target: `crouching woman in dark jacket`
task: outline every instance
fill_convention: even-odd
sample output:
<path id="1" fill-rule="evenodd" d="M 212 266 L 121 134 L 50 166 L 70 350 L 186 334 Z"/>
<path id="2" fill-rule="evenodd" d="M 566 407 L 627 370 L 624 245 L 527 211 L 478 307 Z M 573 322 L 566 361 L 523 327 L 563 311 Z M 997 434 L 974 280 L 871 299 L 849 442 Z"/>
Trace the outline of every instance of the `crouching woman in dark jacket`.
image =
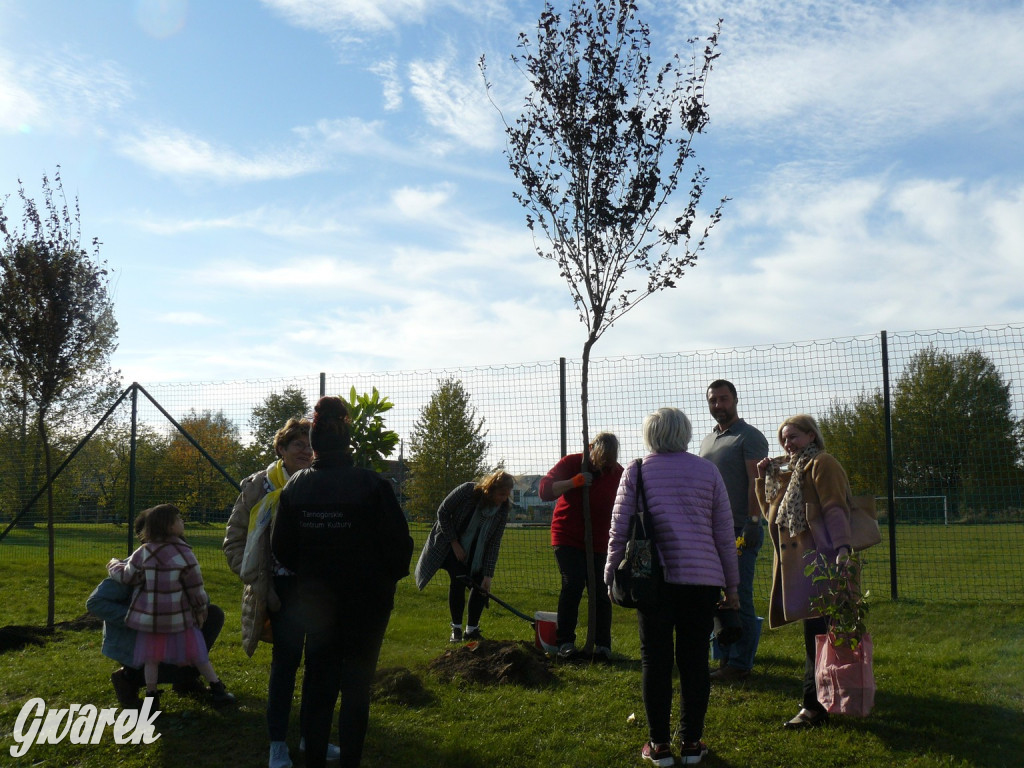
<path id="1" fill-rule="evenodd" d="M 333 711 L 340 691 L 339 730 L 342 768 L 359 766 L 369 717 L 370 690 L 382 642 L 394 602 L 396 582 L 408 574 L 413 545 L 406 521 L 391 486 L 374 472 L 354 466 L 348 450 L 350 435 L 347 410 L 341 398 L 325 397 L 317 403 L 309 437 L 315 457 L 310 468 L 296 472 L 282 492 L 276 526 L 272 535 L 272 550 L 281 564 L 296 573 L 302 617 L 307 630 L 304 695 L 308 721 L 306 729 L 306 766 L 317 768 L 324 765 Z"/>

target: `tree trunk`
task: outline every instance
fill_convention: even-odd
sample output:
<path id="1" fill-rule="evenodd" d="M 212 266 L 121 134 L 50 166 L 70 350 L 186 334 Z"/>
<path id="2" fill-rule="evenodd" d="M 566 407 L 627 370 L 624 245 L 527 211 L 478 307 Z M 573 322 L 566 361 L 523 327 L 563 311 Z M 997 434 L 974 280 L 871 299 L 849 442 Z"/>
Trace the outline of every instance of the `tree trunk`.
<path id="1" fill-rule="evenodd" d="M 55 622 L 55 546 L 53 494 L 52 483 L 47 485 L 47 530 L 48 552 L 48 583 L 47 606 L 47 628 L 52 629 Z M 43 448 L 46 478 L 48 482 L 51 475 L 51 457 L 47 431 L 45 424 L 45 413 L 41 408 L 38 413 L 38 429 Z"/>
<path id="2" fill-rule="evenodd" d="M 582 486 L 582 511 L 584 522 L 584 541 L 587 572 L 588 610 L 587 636 L 583 651 L 585 656 L 592 655 L 596 638 L 597 608 L 598 593 L 594 571 L 593 530 L 590 508 L 589 486 Z M 596 339 L 592 334 L 584 344 L 581 375 L 581 413 L 583 444 L 581 472 L 590 472 L 588 408 L 588 386 L 590 351 Z"/>

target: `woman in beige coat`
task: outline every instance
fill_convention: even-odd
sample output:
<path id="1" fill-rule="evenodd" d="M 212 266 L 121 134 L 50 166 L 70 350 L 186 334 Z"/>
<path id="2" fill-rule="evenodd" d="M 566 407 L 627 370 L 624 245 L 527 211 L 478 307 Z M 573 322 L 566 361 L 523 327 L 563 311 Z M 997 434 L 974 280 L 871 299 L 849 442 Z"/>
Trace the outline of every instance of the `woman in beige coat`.
<path id="1" fill-rule="evenodd" d="M 301 661 L 306 634 L 296 614 L 295 576 L 272 557 L 270 542 L 281 490 L 294 473 L 310 466 L 313 456 L 309 440 L 310 422 L 306 419 L 292 418 L 275 434 L 274 449 L 278 458 L 267 467 L 242 481 L 241 490 L 228 521 L 223 547 L 230 568 L 244 581 L 242 608 L 242 645 L 247 655 L 252 656 L 260 640 L 273 638 L 267 709 L 267 722 L 271 740 L 269 768 L 287 768 L 292 765 L 285 740 L 298 667 Z M 338 746 L 329 745 L 329 754 L 337 754 Z M 300 710 L 300 730 L 304 721 Z"/>
<path id="2" fill-rule="evenodd" d="M 812 561 L 811 552 L 843 565 L 850 554 L 849 487 L 847 476 L 837 460 L 824 451 L 825 444 L 818 425 L 810 415 L 803 414 L 787 418 L 779 427 L 778 440 L 787 455 L 760 461 L 757 467 L 756 491 L 762 512 L 767 518 L 769 533 L 774 549 L 773 575 L 769 611 L 769 626 L 773 628 L 798 620 L 804 621 L 805 668 L 802 708 L 796 716 L 784 724 L 789 729 L 809 728 L 825 724 L 829 716 L 818 700 L 814 676 L 815 636 L 828 632 L 827 621 L 813 610 L 811 601 L 818 588 L 803 571 Z"/>

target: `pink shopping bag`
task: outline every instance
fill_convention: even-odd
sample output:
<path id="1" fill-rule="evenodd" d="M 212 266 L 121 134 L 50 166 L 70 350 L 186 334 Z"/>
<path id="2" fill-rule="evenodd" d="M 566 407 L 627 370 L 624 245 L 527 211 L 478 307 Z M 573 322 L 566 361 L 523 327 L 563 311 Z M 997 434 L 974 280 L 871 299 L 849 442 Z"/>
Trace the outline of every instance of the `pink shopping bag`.
<path id="1" fill-rule="evenodd" d="M 818 699 L 829 713 L 866 717 L 873 707 L 876 688 L 873 672 L 873 646 L 870 634 L 865 633 L 855 650 L 847 646 L 837 647 L 833 645 L 834 636 L 830 635 L 816 635 L 816 656 L 815 673 Z"/>

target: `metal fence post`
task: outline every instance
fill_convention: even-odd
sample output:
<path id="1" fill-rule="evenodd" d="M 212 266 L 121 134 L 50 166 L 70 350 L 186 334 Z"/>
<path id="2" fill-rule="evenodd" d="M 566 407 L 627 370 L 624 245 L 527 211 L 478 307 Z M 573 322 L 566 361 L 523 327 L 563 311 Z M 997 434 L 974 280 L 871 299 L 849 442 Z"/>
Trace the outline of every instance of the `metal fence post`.
<path id="1" fill-rule="evenodd" d="M 320 372 L 319 377 L 319 386 L 320 398 L 323 398 L 326 394 L 326 376 L 325 372 Z"/>
<path id="2" fill-rule="evenodd" d="M 560 356 L 559 360 L 560 382 L 560 419 L 561 457 L 566 456 L 568 452 L 567 447 L 567 412 L 566 389 L 566 358 Z"/>
<path id="3" fill-rule="evenodd" d="M 137 431 L 138 393 L 138 383 L 133 381 L 131 397 L 131 432 L 130 439 L 128 509 L 127 514 L 127 541 L 129 554 L 133 551 L 133 542 L 134 522 L 136 515 L 136 481 Z"/>
<path id="4" fill-rule="evenodd" d="M 891 599 L 895 601 L 898 597 L 898 581 L 896 547 L 896 506 L 894 476 L 894 466 L 892 432 L 892 418 L 890 388 L 887 331 L 881 330 L 881 337 L 882 372 L 883 376 L 884 428 L 885 432 L 887 489 L 888 497 L 888 525 L 890 552 L 890 579 Z"/>

